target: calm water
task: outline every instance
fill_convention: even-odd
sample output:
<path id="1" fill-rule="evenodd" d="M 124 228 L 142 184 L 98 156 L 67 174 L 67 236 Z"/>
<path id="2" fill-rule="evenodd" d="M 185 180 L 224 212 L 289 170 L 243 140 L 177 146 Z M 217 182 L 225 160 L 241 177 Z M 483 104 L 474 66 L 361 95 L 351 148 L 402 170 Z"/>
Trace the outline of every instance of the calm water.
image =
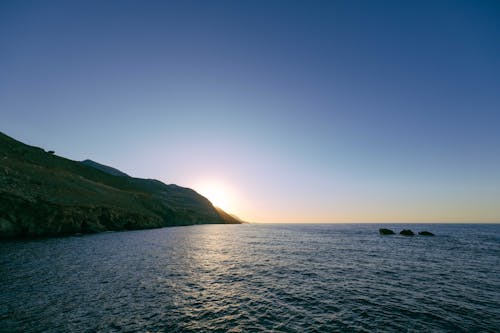
<path id="1" fill-rule="evenodd" d="M 342 332 L 500 332 L 500 225 L 409 225 L 415 231 L 427 229 L 439 235 L 435 237 L 378 236 L 379 225 L 206 225 L 141 231 L 108 233 L 87 236 L 0 243 L 0 332 Z M 388 226 L 398 231 L 404 226 Z"/>

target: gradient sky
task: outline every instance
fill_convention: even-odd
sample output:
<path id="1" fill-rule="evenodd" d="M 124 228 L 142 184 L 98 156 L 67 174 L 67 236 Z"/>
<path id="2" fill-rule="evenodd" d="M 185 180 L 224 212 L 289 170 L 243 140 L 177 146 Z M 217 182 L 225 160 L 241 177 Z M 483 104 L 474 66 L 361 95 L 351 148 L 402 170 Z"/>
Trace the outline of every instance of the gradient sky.
<path id="1" fill-rule="evenodd" d="M 24 142 L 56 151 L 58 155 L 77 160 L 88 158 L 118 168 L 131 175 L 192 187 L 211 197 L 208 192 L 222 192 L 220 206 L 250 221 L 298 222 L 355 221 L 500 221 L 500 1 L 73 1 L 0 1 L 0 131 Z"/>

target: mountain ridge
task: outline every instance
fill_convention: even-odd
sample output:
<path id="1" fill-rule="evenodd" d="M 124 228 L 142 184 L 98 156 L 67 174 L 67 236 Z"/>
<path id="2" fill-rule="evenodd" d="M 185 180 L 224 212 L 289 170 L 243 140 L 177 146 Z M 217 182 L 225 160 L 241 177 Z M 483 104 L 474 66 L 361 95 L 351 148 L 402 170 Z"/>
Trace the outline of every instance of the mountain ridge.
<path id="1" fill-rule="evenodd" d="M 126 177 L 130 177 L 129 175 L 115 168 L 99 163 L 89 159 L 84 159 L 86 160 L 81 161 L 82 164 L 90 166 L 107 173 L 112 175 Z"/>
<path id="2" fill-rule="evenodd" d="M 0 238 L 50 236 L 80 233 L 88 233 L 112 230 L 126 230 L 209 223 L 241 223 L 229 214 L 214 207 L 210 201 L 191 189 L 172 184 L 168 185 L 156 180 L 131 177 L 114 168 L 90 160 L 80 162 L 67 159 L 56 155 L 41 148 L 27 145 L 0 132 Z"/>

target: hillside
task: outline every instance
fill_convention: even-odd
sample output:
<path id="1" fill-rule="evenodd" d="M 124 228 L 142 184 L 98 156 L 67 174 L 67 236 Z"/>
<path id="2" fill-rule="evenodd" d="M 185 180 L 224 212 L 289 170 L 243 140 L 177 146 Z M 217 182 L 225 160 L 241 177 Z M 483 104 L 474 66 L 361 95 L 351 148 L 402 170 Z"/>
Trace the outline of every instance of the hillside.
<path id="1" fill-rule="evenodd" d="M 98 163 L 89 159 L 85 159 L 87 160 L 81 161 L 81 163 L 95 168 L 109 174 L 117 176 L 127 177 L 129 176 L 125 173 L 117 169 Z"/>
<path id="2" fill-rule="evenodd" d="M 57 156 L 40 148 L 27 145 L 15 140 L 0 132 L 0 237 L 25 237 L 97 232 L 112 230 L 120 230 L 154 228 L 167 226 L 209 223 L 241 223 L 228 214 L 214 207 L 208 200 L 191 189 L 173 185 L 167 185 L 157 180 L 133 178 L 116 169 L 91 161 L 78 162 Z"/>

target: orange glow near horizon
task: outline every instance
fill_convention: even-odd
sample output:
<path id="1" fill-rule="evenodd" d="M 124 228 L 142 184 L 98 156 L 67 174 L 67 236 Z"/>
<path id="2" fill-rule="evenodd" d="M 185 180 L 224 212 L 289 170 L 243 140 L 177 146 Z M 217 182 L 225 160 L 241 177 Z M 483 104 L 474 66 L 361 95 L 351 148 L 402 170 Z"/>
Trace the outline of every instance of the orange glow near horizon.
<path id="1" fill-rule="evenodd" d="M 229 213 L 233 213 L 236 207 L 236 201 L 234 195 L 228 186 L 224 185 L 220 182 L 212 181 L 204 182 L 194 187 L 197 192 L 205 197 L 210 200 L 213 205 L 220 208 Z"/>
<path id="2" fill-rule="evenodd" d="M 483 207 L 469 207 L 465 201 L 459 208 L 453 200 L 436 206 L 434 198 L 411 197 L 409 198 L 379 199 L 366 195 L 345 195 L 335 193 L 336 189 L 327 188 L 322 196 L 318 197 L 314 191 L 288 189 L 283 191 L 287 186 L 263 184 L 263 188 L 246 183 L 246 179 L 203 174 L 198 178 L 184 183 L 211 201 L 213 205 L 248 222 L 277 223 L 474 223 L 496 223 L 500 222 L 497 211 L 488 209 L 488 201 L 483 200 Z M 304 185 L 301 189 L 308 188 Z"/>

